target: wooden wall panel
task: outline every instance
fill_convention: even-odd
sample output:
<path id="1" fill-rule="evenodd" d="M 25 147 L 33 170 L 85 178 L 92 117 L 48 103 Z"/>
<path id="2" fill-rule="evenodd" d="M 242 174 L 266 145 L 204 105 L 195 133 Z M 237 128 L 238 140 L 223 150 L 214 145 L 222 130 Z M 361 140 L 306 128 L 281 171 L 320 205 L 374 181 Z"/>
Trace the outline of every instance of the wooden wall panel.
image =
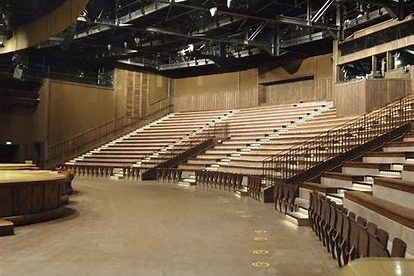
<path id="1" fill-rule="evenodd" d="M 225 109 L 258 106 L 257 69 L 252 69 L 244 71 L 221 74 L 186 78 L 174 80 L 174 98 L 173 102 L 175 111 L 191 111 L 204 110 Z"/>
<path id="2" fill-rule="evenodd" d="M 115 96 L 114 101 L 115 101 L 114 105 L 115 111 L 115 118 L 121 118 L 126 116 L 127 112 L 127 81 L 128 71 L 125 70 L 115 69 L 114 74 L 114 86 Z"/>
<path id="3" fill-rule="evenodd" d="M 363 114 L 379 108 L 385 105 L 401 98 L 411 93 L 411 84 L 410 80 L 404 79 L 370 79 L 366 80 L 361 80 L 338 84 L 335 85 L 335 95 L 337 112 L 340 116 L 355 115 Z"/>
<path id="4" fill-rule="evenodd" d="M 331 54 L 326 55 L 318 56 L 314 57 L 315 61 L 315 69 L 314 78 L 317 79 L 321 79 L 332 78 L 333 70 L 333 58 Z"/>
<path id="5" fill-rule="evenodd" d="M 253 90 L 245 91 L 224 91 L 208 93 L 197 93 L 185 95 L 177 96 L 174 97 L 174 109 L 176 112 L 181 111 L 214 110 L 217 109 L 229 109 L 258 106 L 258 95 L 257 88 Z"/>
<path id="6" fill-rule="evenodd" d="M 410 68 L 409 74 L 410 76 L 410 82 L 411 84 L 409 90 L 410 88 L 409 94 L 414 94 L 414 69 Z"/>
<path id="7" fill-rule="evenodd" d="M 365 88 L 366 98 L 365 107 L 366 105 L 365 112 L 367 112 L 379 108 L 392 101 L 388 101 L 389 97 L 387 91 L 387 83 L 386 81 L 378 80 L 365 80 Z M 348 99 L 351 100 L 353 99 Z"/>
<path id="8" fill-rule="evenodd" d="M 338 116 L 346 116 L 351 115 L 362 114 L 366 112 L 366 85 L 365 80 L 357 80 L 359 81 L 348 82 L 350 83 L 336 84 L 335 87 L 335 103 L 337 108 L 337 112 Z"/>
<path id="9" fill-rule="evenodd" d="M 266 104 L 278 104 L 293 103 L 303 101 L 331 100 L 332 100 L 332 82 L 331 78 L 323 78 L 325 79 L 309 80 L 299 81 L 273 85 L 264 86 L 265 92 L 265 100 Z"/>
<path id="10" fill-rule="evenodd" d="M 403 68 L 398 68 L 400 69 L 396 69 L 385 72 L 385 78 L 390 78 L 407 79 L 411 79 L 410 72 L 406 72 Z"/>
<path id="11" fill-rule="evenodd" d="M 405 96 L 406 95 L 412 94 L 412 90 L 414 79 L 414 70 L 409 70 L 408 72 L 401 68 L 399 69 L 398 69 L 386 72 L 385 77 L 387 79 L 398 79 L 399 82 L 402 79 L 406 80 L 404 83 Z M 397 90 L 403 89 L 397 87 Z M 392 88 L 388 89 L 392 91 Z M 402 85 L 401 83 L 397 85 Z"/>
<path id="12" fill-rule="evenodd" d="M 247 71 L 210 75 L 178 79 L 174 80 L 174 84 L 175 96 L 179 96 L 191 94 L 206 93 L 214 93 L 224 91 L 249 90 L 252 89 L 257 88 L 257 69 L 252 69 Z"/>
<path id="13" fill-rule="evenodd" d="M 115 70 L 115 78 L 114 89 L 73 83 L 50 80 L 48 89 L 41 93 L 49 95 L 49 103 L 45 110 L 49 109 L 49 144 L 52 145 L 117 118 L 128 117 L 134 120 L 145 118 L 148 115 L 166 107 L 169 103 L 169 99 L 165 99 L 150 105 L 150 99 L 153 87 L 150 84 L 151 74 L 121 70 Z M 48 116 L 40 116 L 36 126 L 41 123 L 41 119 Z"/>
<path id="14" fill-rule="evenodd" d="M 146 116 L 166 107 L 170 104 L 170 100 L 169 85 L 170 79 L 157 75 L 148 73 L 127 71 L 118 69 L 116 70 L 122 73 L 116 74 L 121 77 L 123 73 L 128 76 L 126 81 L 127 85 L 122 89 L 122 84 L 117 84 L 121 90 L 124 89 L 125 98 L 127 108 L 125 116 L 135 119 L 145 118 Z"/>
<path id="15" fill-rule="evenodd" d="M 33 111 L 22 108 L 16 107 L 17 108 L 0 110 L 0 139 L 4 144 L 4 141 L 10 141 L 15 144 L 27 144 L 31 143 L 32 139 L 31 134 L 34 128 L 32 119 Z"/>
<path id="16" fill-rule="evenodd" d="M 114 119 L 114 109 L 113 105 L 114 91 L 111 89 L 93 86 L 51 80 L 49 88 L 49 127 L 49 144 L 56 143 Z"/>
<path id="17" fill-rule="evenodd" d="M 149 75 L 145 73 L 141 73 L 141 109 L 140 118 L 145 118 L 147 114 L 149 106 L 149 92 L 150 94 L 149 87 Z"/>
<path id="18" fill-rule="evenodd" d="M 150 105 L 154 104 L 160 101 L 167 99 L 169 95 L 169 90 L 168 92 L 169 84 L 169 79 L 165 77 L 158 75 L 153 74 L 149 74 L 149 90 L 150 92 L 149 97 L 149 101 Z"/>
<path id="19" fill-rule="evenodd" d="M 308 77 L 313 77 L 314 79 L 323 78 L 327 78 L 332 76 L 332 57 L 331 53 L 326 55 L 316 56 L 300 60 L 301 59 L 285 62 L 283 65 L 275 67 L 263 66 L 259 67 L 258 75 L 259 83 L 265 84 L 263 83 L 280 82 L 290 80 L 303 78 Z"/>
<path id="20" fill-rule="evenodd" d="M 287 62 L 281 66 L 275 68 L 263 67 L 265 66 L 259 67 L 259 83 L 263 83 L 279 81 L 283 81 L 287 80 L 313 76 L 315 72 L 315 62 L 314 58 L 306 58 L 308 59 L 291 61 Z"/>
<path id="21" fill-rule="evenodd" d="M 315 95 L 314 99 L 317 100 L 333 100 L 332 78 L 331 74 L 330 76 L 325 78 L 321 78 L 314 80 L 314 91 Z"/>

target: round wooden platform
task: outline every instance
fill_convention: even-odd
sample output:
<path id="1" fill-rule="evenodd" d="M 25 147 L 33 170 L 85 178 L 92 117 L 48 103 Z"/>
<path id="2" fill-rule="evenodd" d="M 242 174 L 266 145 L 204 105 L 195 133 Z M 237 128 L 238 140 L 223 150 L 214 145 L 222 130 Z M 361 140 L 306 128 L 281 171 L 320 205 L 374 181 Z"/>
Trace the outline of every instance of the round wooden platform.
<path id="1" fill-rule="evenodd" d="M 37 169 L 36 165 L 32 164 L 20 163 L 1 163 L 0 166 L 0 170 L 28 170 Z"/>
<path id="2" fill-rule="evenodd" d="M 0 218 L 4 220 L 9 221 L 17 225 L 21 225 L 43 221 L 61 217 L 64 213 L 64 205 L 68 203 L 67 189 L 67 185 L 70 180 L 66 174 L 51 171 L 35 170 L 2 170 L 0 173 Z"/>

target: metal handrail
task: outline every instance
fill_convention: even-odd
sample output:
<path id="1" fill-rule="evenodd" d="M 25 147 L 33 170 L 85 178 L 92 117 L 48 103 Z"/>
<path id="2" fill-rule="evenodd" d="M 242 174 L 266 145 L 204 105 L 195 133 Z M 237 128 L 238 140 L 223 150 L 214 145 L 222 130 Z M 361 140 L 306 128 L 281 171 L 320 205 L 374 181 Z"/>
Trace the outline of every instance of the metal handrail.
<path id="1" fill-rule="evenodd" d="M 410 97 L 406 97 L 390 104 L 380 109 L 364 115 L 354 120 L 343 125 L 322 133 L 318 136 L 298 144 L 289 149 L 267 159 L 263 161 L 263 174 L 266 180 L 266 185 L 272 185 L 276 182 L 286 182 L 287 180 L 340 154 L 345 153 L 386 133 L 412 120 L 412 107 L 414 100 Z"/>

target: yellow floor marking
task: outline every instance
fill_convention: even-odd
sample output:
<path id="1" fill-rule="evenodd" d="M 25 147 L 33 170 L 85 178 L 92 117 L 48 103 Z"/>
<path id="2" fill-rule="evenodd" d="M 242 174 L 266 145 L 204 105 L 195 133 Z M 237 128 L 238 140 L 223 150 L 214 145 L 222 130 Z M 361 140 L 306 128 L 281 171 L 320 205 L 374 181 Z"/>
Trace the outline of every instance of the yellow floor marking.
<path id="1" fill-rule="evenodd" d="M 269 239 L 266 237 L 255 237 L 254 240 L 257 241 L 266 241 Z"/>
<path id="2" fill-rule="evenodd" d="M 255 255 L 264 255 L 269 254 L 269 251 L 268 250 L 260 249 L 254 249 L 256 250 L 252 250 L 252 253 Z"/>
<path id="3" fill-rule="evenodd" d="M 257 261 L 255 262 L 254 263 L 253 261 L 252 266 L 257 267 L 265 268 L 270 266 L 270 263 L 266 262 Z"/>

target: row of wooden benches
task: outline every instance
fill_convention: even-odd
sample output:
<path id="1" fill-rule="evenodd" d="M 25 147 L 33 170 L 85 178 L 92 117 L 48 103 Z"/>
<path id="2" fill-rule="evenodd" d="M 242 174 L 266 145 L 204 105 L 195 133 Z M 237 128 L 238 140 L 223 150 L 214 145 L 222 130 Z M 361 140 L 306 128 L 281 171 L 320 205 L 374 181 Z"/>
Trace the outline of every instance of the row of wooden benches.
<path id="1" fill-rule="evenodd" d="M 389 233 L 381 228 L 378 228 L 376 224 L 369 222 L 363 217 L 358 217 L 353 213 L 338 205 L 318 192 L 311 192 L 310 196 L 308 213 L 309 212 L 310 225 L 315 234 L 331 254 L 332 258 L 337 259 L 339 266 L 347 265 L 350 260 L 366 257 L 397 257 L 404 258 L 406 250 L 406 243 L 397 237 L 393 239 L 391 254 L 387 249 Z"/>

